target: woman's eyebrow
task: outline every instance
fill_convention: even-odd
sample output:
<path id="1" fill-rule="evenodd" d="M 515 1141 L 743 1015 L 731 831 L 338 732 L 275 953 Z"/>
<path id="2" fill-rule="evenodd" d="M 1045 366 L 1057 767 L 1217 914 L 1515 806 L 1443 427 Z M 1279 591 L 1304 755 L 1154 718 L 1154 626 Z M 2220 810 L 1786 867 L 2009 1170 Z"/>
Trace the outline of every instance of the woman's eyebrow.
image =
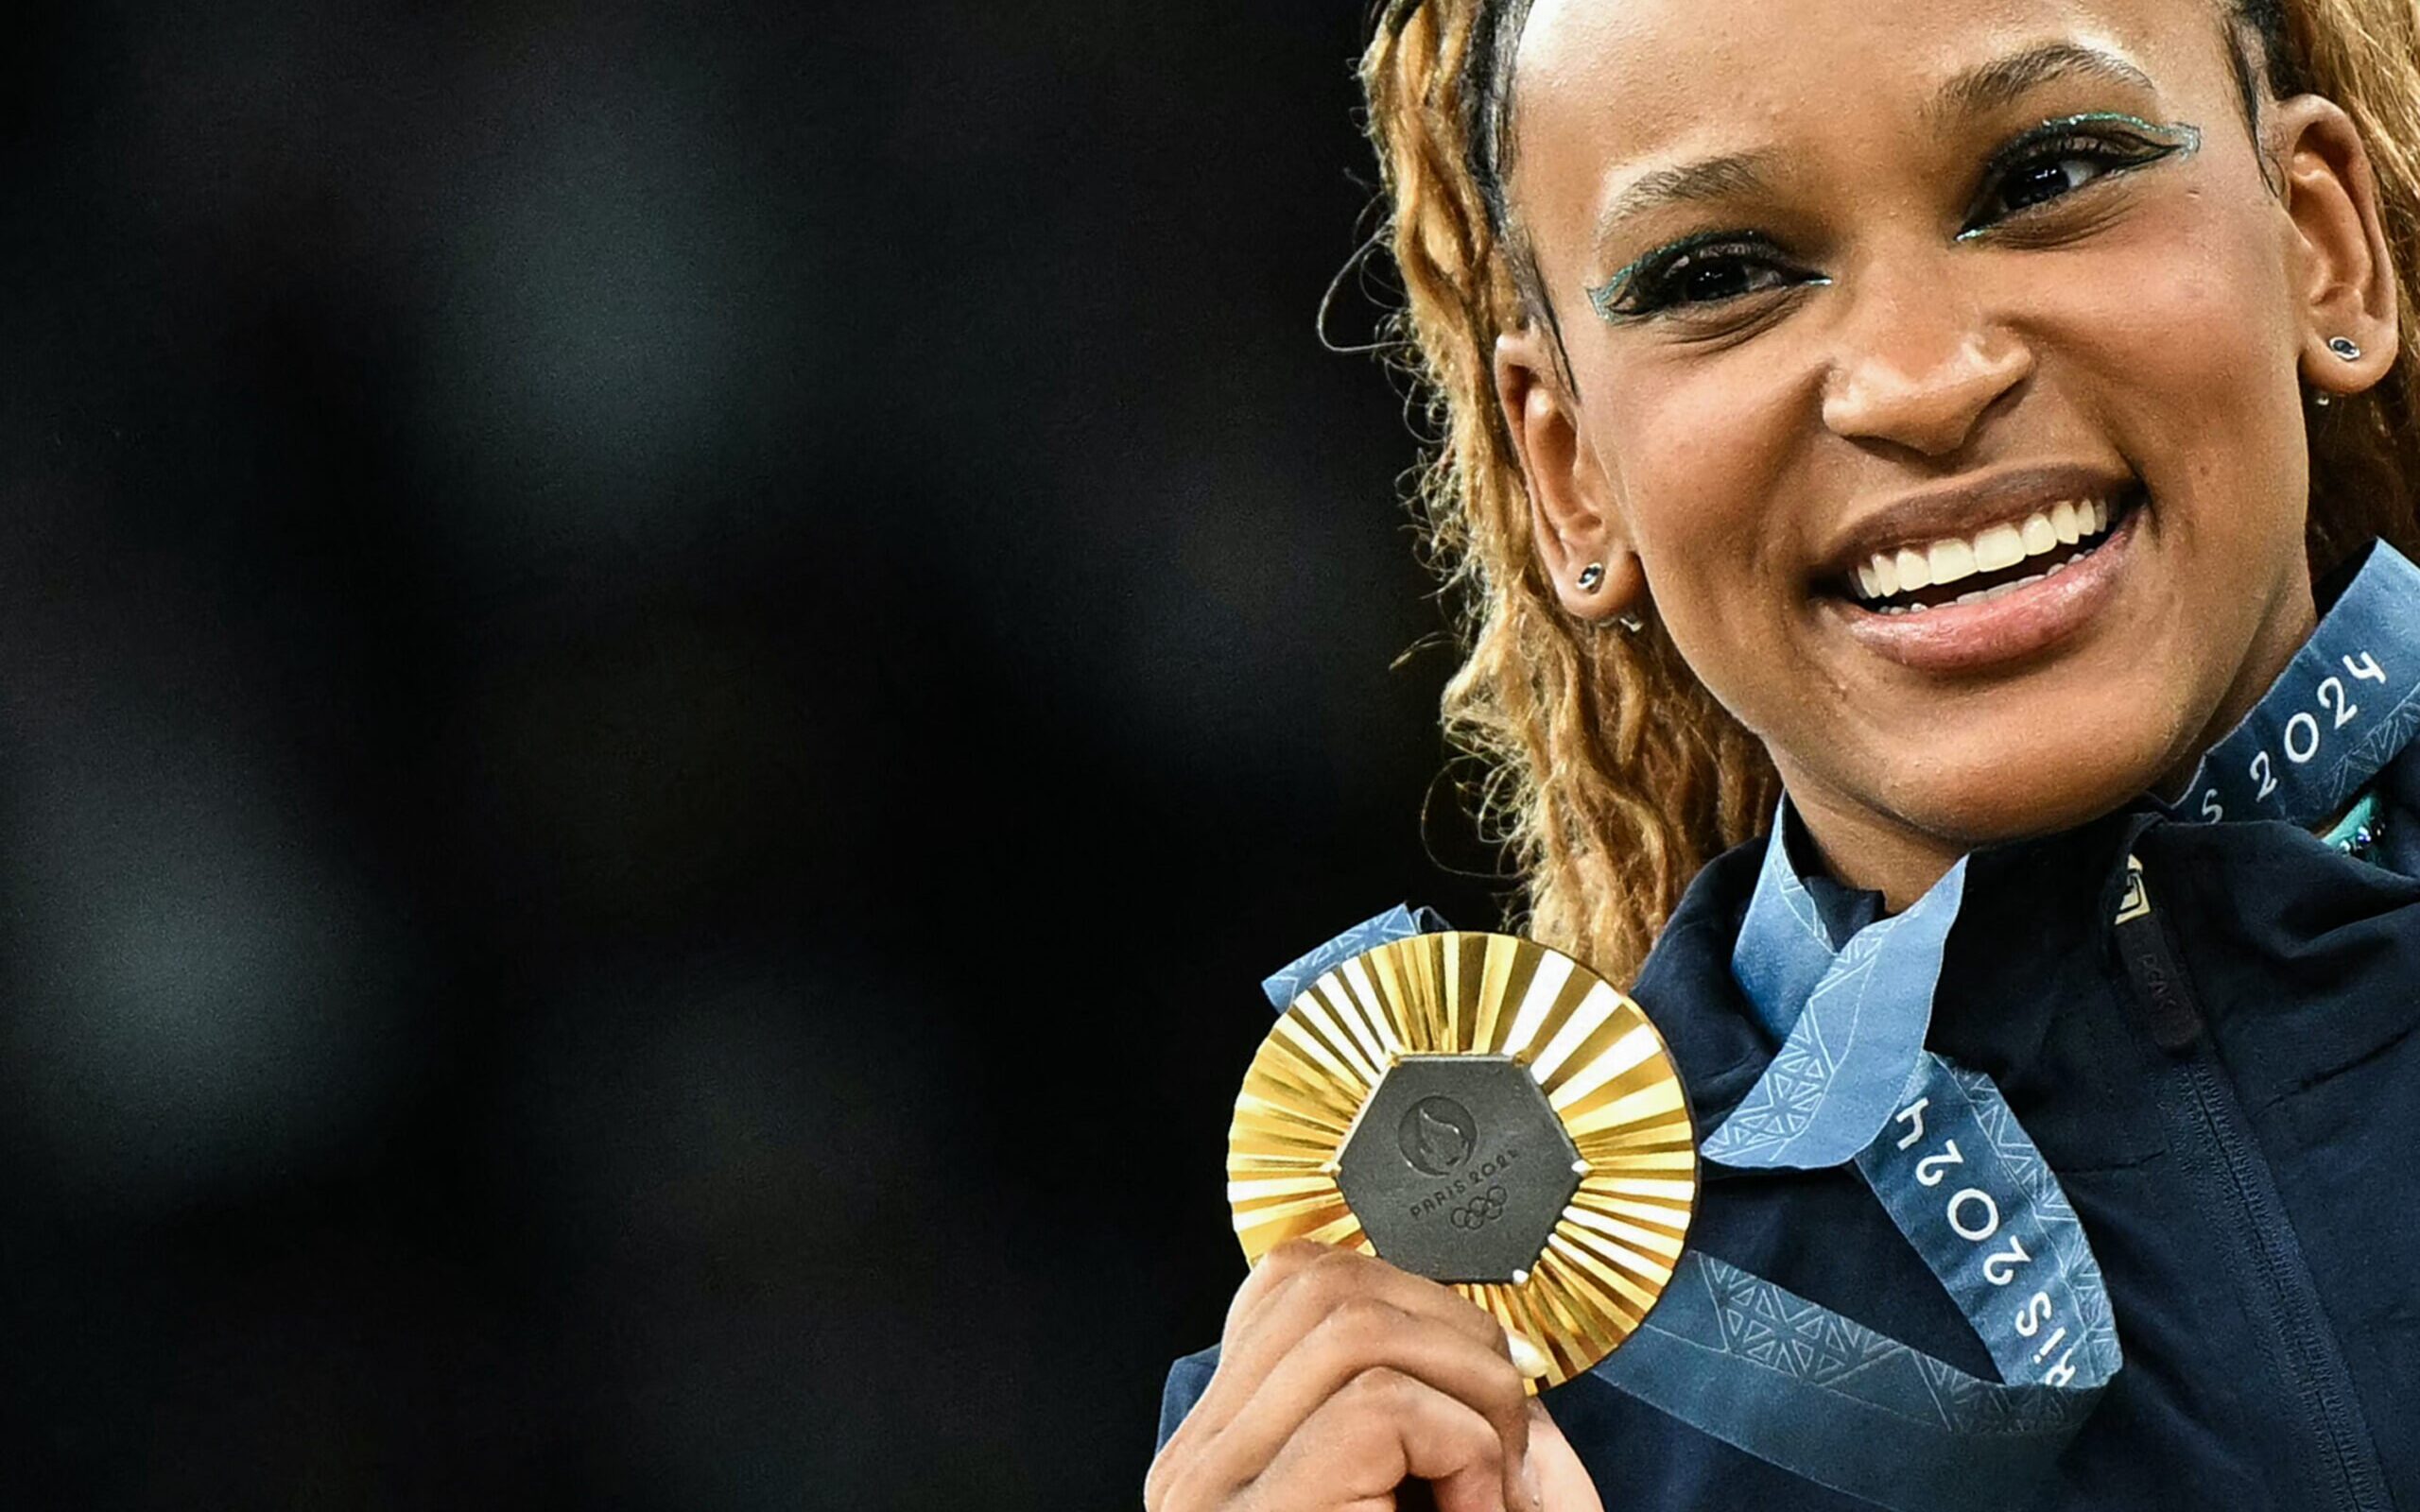
<path id="1" fill-rule="evenodd" d="M 2071 42 L 2056 42 L 2033 45 L 1964 70 L 1943 86 L 1923 112 L 1936 126 L 1954 119 L 1967 118 L 2015 103 L 2031 92 L 2058 79 L 2081 75 L 2155 93 L 2155 84 L 2139 67 L 2112 52 Z M 1768 171 L 1780 154 L 1766 147 L 1647 170 L 1623 187 L 1596 220 L 1595 245 L 1606 246 L 1625 220 L 1666 206 L 1756 196 L 1769 188 Z"/>
<path id="2" fill-rule="evenodd" d="M 2155 93 L 2153 81 L 2139 68 L 2114 53 L 2066 41 L 2037 45 L 1971 67 L 1944 85 L 1924 113 L 1937 125 L 1983 113 L 2015 103 L 2033 90 L 2059 78 L 2083 76 Z"/>
<path id="3" fill-rule="evenodd" d="M 1727 154 L 1681 164 L 1651 169 L 1636 177 L 1616 196 L 1597 220 L 1596 243 L 1602 247 L 1624 220 L 1668 205 L 1750 197 L 1766 191 L 1769 181 L 1764 169 L 1779 155 L 1769 148 L 1751 152 Z"/>

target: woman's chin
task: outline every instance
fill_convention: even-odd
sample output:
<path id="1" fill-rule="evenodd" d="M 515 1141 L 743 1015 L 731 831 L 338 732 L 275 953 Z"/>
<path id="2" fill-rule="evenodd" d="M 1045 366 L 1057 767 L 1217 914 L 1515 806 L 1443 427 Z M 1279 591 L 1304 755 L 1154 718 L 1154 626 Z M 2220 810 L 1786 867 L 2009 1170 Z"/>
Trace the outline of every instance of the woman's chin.
<path id="1" fill-rule="evenodd" d="M 1987 765 L 1929 766 L 1895 785 L 1889 809 L 1910 826 L 1968 849 L 2036 837 L 2072 829 L 2125 806 L 2159 783 L 2166 765 L 2158 752 L 2145 752 L 2137 762 L 2114 761 L 2106 748 L 2025 751 Z"/>
<path id="2" fill-rule="evenodd" d="M 1952 711 L 1940 711 L 1914 729 L 1860 729 L 1853 741 L 1832 748 L 1836 760 L 1818 766 L 1775 756 L 1794 803 L 1831 850 L 1832 836 L 1865 832 L 1887 844 L 1886 836 L 1946 853 L 2053 833 L 2094 820 L 2164 786 L 2194 739 L 2187 709 L 2158 708 L 2164 718 L 2145 719 L 2147 699 L 2122 696 L 2111 699 L 2065 699 L 2048 708 L 2036 700 L 2007 701 L 1985 719 L 1946 717 Z"/>

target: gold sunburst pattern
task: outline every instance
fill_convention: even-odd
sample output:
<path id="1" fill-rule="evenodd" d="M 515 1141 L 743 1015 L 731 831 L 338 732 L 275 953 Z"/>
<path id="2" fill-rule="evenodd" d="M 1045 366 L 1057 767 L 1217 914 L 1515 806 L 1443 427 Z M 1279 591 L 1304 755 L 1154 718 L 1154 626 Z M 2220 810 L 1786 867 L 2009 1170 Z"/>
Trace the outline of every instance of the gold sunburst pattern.
<path id="1" fill-rule="evenodd" d="M 1530 940 L 1495 934 L 1447 931 L 1394 941 L 1351 958 L 1313 982 L 1279 1018 L 1248 1069 L 1229 1131 L 1228 1191 L 1235 1228 L 1249 1263 L 1295 1238 L 1377 1253 L 1337 1180 L 1339 1155 L 1388 1068 L 1407 1056 L 1508 1056 L 1529 1072 L 1581 1157 L 1579 1182 L 1535 1261 L 1519 1282 L 1457 1282 L 1453 1288 L 1544 1350 L 1550 1367 L 1543 1386 L 1584 1373 L 1630 1336 L 1669 1281 L 1686 1236 L 1698 1191 L 1696 1142 L 1683 1085 L 1659 1033 L 1633 1001 L 1568 956 Z"/>

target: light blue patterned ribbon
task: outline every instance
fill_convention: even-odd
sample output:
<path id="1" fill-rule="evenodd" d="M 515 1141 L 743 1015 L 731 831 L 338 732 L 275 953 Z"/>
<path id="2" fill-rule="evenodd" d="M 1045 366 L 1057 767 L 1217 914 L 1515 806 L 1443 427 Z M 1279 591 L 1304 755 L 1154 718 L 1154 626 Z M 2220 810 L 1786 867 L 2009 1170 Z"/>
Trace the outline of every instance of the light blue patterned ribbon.
<path id="1" fill-rule="evenodd" d="M 1916 1077 L 1947 934 L 1962 904 L 1966 865 L 1962 858 L 1908 911 L 1868 925 L 1837 951 L 1807 887 L 1789 859 L 1787 803 L 1781 807 L 1733 957 L 1733 971 L 1768 1031 L 1782 1041 L 1775 1057 L 1741 1103 L 1701 1144 L 1705 1159 L 1739 1168 L 1829 1168 L 1853 1159 L 1873 1141 Z"/>
<path id="2" fill-rule="evenodd" d="M 2002 1379 L 1985 1381 L 1692 1247 L 1638 1331 L 1590 1375 L 1802 1477 L 1901 1512 L 2019 1507 L 2035 1498 L 2060 1452 L 2123 1364 L 2107 1295 L 2091 1247 L 2059 1183 L 1991 1080 L 1924 1049 L 1946 941 L 1964 899 L 1964 859 L 1903 914 L 1867 925 L 1838 949 L 1789 855 L 1785 800 L 1733 955 L 1733 973 L 1780 1049 L 1754 1087 L 1701 1146 L 1706 1160 L 1740 1168 L 1821 1168 L 1852 1162 L 1977 1332 Z M 2420 569 L 2380 542 L 2260 705 L 2206 756 L 2184 800 L 2161 809 L 2182 820 L 2275 818 L 2308 828 L 2336 815 L 2420 730 Z M 1375 945 L 1444 926 L 1433 914 L 1397 908 L 1349 932 L 1263 984 L 1280 1011 L 1320 972 Z"/>
<path id="3" fill-rule="evenodd" d="M 2019 1506 L 2029 1502 L 2122 1362 L 2100 1266 L 2062 1189 L 1991 1080 L 1924 1049 L 1948 932 L 1964 899 L 1964 859 L 1904 913 L 1867 925 L 1837 950 L 1789 852 L 1790 810 L 1782 804 L 1732 960 L 1733 973 L 1780 1048 L 1755 1085 L 1700 1147 L 1708 1160 L 1743 1168 L 1823 1168 L 1851 1161 L 1984 1343 L 2001 1380 L 1983 1380 L 1694 1248 L 1685 1253 L 1670 1288 L 1635 1334 L 1592 1374 L 1736 1446 L 1810 1480 L 1897 1510 Z"/>
<path id="4" fill-rule="evenodd" d="M 2420 729 L 2420 568 L 2381 541 L 2269 692 L 2238 726 L 2205 754 L 2183 799 L 2164 807 L 2171 816 L 2195 822 L 2268 817 L 2310 829 L 2337 816 Z"/>
<path id="5" fill-rule="evenodd" d="M 2055 1177 L 1990 1081 L 1923 1052 L 1911 1089 L 1876 1139 L 1857 1159 L 1858 1169 L 1987 1347 L 2001 1381 L 1984 1380 L 1693 1247 L 1685 1253 L 1670 1285 L 1632 1337 L 1591 1375 L 1799 1476 L 1900 1512 L 2025 1507 L 2038 1496 L 2058 1456 L 2122 1364 L 2105 1288 L 2088 1242 Z"/>
<path id="6" fill-rule="evenodd" d="M 1263 992 L 1281 1014 L 1320 976 L 1349 959 L 1396 940 L 1447 930 L 1443 919 L 1433 910 L 1400 904 L 1349 929 L 1263 979 Z"/>

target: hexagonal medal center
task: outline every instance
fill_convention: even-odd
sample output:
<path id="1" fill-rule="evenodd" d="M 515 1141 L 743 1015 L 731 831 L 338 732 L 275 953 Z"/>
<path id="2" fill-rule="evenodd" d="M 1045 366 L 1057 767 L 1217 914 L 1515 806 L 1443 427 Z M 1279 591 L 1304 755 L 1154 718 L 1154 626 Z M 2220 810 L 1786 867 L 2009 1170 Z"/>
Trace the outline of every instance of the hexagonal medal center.
<path id="1" fill-rule="evenodd" d="M 1524 1279 L 1579 1185 L 1578 1152 L 1534 1079 L 1519 1062 L 1506 1056 L 1442 1055 L 1402 1057 L 1382 1075 L 1339 1153 L 1337 1180 L 1343 1195 L 1380 1257 L 1404 1269 L 1443 1281 L 1512 1283 Z"/>

